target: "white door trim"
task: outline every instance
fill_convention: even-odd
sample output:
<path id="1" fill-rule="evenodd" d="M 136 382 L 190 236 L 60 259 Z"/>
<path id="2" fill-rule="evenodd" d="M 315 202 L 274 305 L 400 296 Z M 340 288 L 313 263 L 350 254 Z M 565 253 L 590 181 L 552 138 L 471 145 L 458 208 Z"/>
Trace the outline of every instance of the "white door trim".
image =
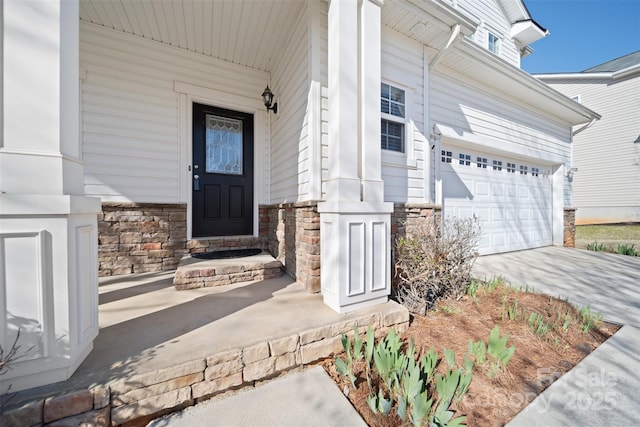
<path id="1" fill-rule="evenodd" d="M 179 202 L 187 204 L 187 239 L 192 239 L 192 194 L 191 177 L 192 149 L 192 107 L 194 102 L 237 111 L 253 114 L 254 118 L 254 197 L 253 236 L 258 236 L 259 228 L 259 215 L 258 206 L 265 203 L 269 203 L 268 179 L 269 175 L 269 128 L 268 113 L 259 97 L 255 99 L 174 80 L 174 91 L 179 94 L 178 112 L 179 122 L 179 152 L 178 156 L 179 172 Z"/>

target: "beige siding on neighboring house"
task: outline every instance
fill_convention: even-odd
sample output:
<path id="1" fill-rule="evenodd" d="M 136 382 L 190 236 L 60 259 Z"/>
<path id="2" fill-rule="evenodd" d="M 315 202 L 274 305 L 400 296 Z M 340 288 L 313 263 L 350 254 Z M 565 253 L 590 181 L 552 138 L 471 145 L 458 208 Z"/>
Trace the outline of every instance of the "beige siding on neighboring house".
<path id="1" fill-rule="evenodd" d="M 184 187 L 181 195 L 181 186 L 188 186 L 180 178 L 190 161 L 185 154 L 191 152 L 179 144 L 179 135 L 183 130 L 179 128 L 179 95 L 174 90 L 174 82 L 178 81 L 209 89 L 251 98 L 258 98 L 268 80 L 266 73 L 159 43 L 146 39 L 82 22 L 80 26 L 80 63 L 85 75 L 82 82 L 82 126 L 83 160 L 85 164 L 85 194 L 111 201 L 169 203 L 186 202 Z"/>
<path id="2" fill-rule="evenodd" d="M 625 220 L 625 214 L 621 212 L 636 213 L 636 221 L 640 208 L 640 76 L 635 78 L 621 81 L 601 80 L 567 80 L 562 83 L 555 83 L 550 85 L 570 97 L 579 96 L 582 104 L 600 114 L 602 118 L 587 129 L 574 137 L 574 159 L 573 166 L 579 168 L 574 177 L 573 205 L 577 208 L 576 216 L 579 222 L 609 222 L 608 216 L 614 221 Z"/>

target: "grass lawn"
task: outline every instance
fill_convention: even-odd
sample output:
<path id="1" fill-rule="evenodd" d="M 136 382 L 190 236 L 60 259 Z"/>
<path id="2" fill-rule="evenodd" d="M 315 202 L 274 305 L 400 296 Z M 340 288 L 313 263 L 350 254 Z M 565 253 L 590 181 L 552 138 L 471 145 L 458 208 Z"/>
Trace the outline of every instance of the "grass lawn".
<path id="1" fill-rule="evenodd" d="M 619 244 L 635 244 L 635 248 L 640 251 L 640 224 L 633 224 L 629 225 L 582 225 L 576 227 L 576 248 L 586 249 L 587 245 L 595 241 L 611 247 L 615 250 Z"/>

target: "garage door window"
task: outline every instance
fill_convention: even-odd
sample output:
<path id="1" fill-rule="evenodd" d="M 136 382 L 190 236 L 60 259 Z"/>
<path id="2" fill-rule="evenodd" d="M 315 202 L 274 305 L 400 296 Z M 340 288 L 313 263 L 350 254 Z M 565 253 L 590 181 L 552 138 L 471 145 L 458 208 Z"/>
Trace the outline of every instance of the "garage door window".
<path id="1" fill-rule="evenodd" d="M 528 173 L 528 166 L 524 165 L 520 165 L 520 174 L 523 175 L 527 175 Z"/>
<path id="2" fill-rule="evenodd" d="M 501 171 L 502 169 L 502 161 L 497 160 L 493 160 L 493 170 L 496 171 Z"/>
<path id="3" fill-rule="evenodd" d="M 450 151 L 441 150 L 441 162 L 446 163 L 451 163 L 452 161 L 452 152 Z"/>
<path id="4" fill-rule="evenodd" d="M 507 172 L 510 173 L 515 173 L 516 168 L 516 164 L 514 163 L 509 163 L 508 161 L 507 166 Z"/>
<path id="5" fill-rule="evenodd" d="M 401 89 L 382 82 L 381 87 L 381 148 L 387 150 L 404 153 L 405 149 L 404 138 L 405 140 L 405 124 L 406 110 L 405 91 Z"/>
<path id="6" fill-rule="evenodd" d="M 459 164 L 461 165 L 468 166 L 472 163 L 470 161 L 471 157 L 471 156 L 467 154 L 460 153 L 459 156 Z"/>
<path id="7" fill-rule="evenodd" d="M 487 158 L 479 157 L 477 157 L 477 167 L 480 168 L 486 169 L 488 163 Z"/>

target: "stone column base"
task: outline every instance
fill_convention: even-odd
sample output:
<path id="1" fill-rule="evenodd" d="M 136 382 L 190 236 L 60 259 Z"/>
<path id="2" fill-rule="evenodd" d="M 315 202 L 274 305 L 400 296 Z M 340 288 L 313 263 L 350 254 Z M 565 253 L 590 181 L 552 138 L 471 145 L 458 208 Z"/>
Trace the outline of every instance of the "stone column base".
<path id="1" fill-rule="evenodd" d="M 568 247 L 575 248 L 576 231 L 575 218 L 576 208 L 564 208 L 564 217 L 563 240 L 563 246 Z"/>

